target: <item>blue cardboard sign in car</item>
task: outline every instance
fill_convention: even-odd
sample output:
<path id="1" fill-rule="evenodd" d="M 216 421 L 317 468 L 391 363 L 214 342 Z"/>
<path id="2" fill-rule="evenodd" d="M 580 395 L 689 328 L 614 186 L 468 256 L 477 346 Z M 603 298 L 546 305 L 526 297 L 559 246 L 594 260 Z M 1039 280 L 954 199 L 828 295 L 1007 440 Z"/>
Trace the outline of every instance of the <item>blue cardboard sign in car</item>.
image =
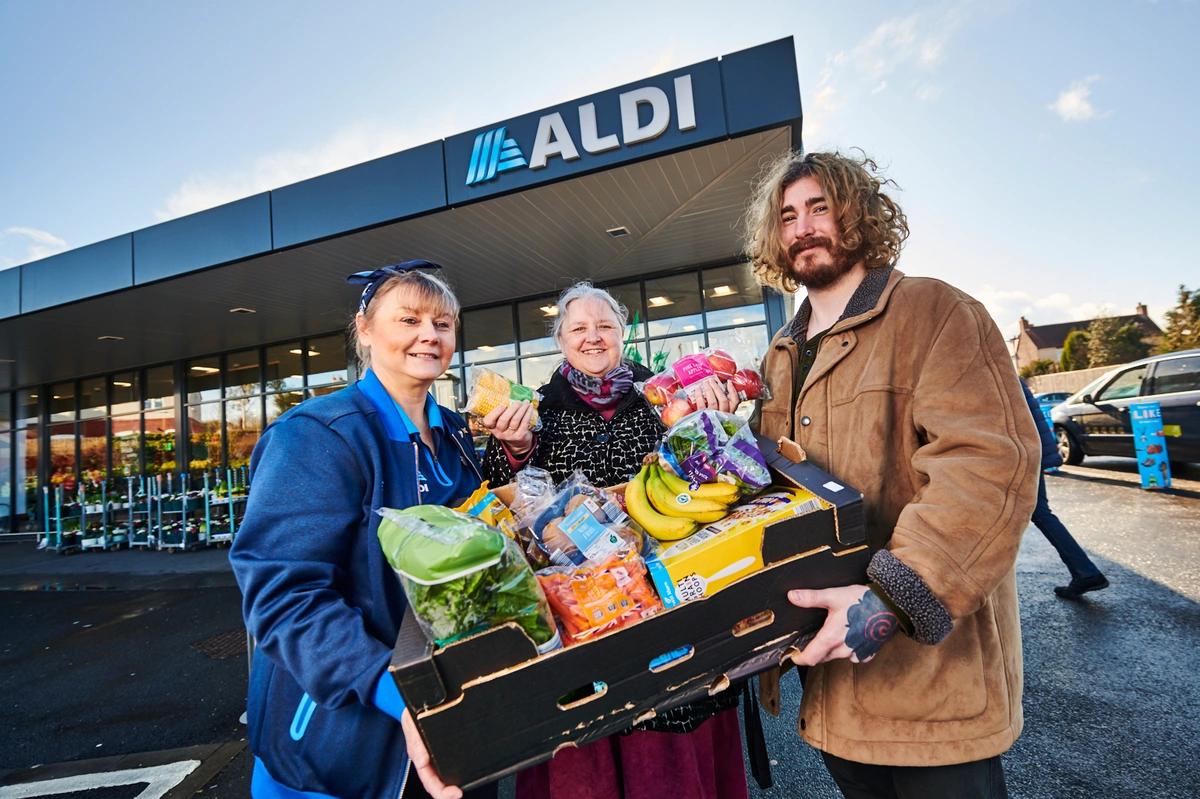
<path id="1" fill-rule="evenodd" d="M 1079 464 L 1085 456 L 1110 456 L 1137 457 L 1130 410 L 1130 406 L 1137 403 L 1154 402 L 1161 406 L 1163 435 L 1166 441 L 1167 455 L 1172 462 L 1200 462 L 1200 348 L 1150 357 L 1117 367 L 1052 409 L 1051 416 L 1060 453 L 1067 464 Z"/>

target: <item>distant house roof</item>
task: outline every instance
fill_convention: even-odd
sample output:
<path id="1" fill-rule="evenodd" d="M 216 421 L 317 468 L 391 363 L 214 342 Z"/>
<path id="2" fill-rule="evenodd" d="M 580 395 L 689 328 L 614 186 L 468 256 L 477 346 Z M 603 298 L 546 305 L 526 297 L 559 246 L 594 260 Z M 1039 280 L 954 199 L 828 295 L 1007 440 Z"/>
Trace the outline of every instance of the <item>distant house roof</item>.
<path id="1" fill-rule="evenodd" d="M 1026 333 L 1038 349 L 1046 349 L 1050 348 L 1061 349 L 1069 333 L 1074 330 L 1086 330 L 1094 319 L 1076 321 L 1035 326 L 1025 323 L 1022 328 L 1022 332 Z M 1157 336 L 1163 333 L 1156 323 L 1143 313 L 1114 317 L 1123 324 L 1133 323 L 1142 328 L 1145 336 Z"/>

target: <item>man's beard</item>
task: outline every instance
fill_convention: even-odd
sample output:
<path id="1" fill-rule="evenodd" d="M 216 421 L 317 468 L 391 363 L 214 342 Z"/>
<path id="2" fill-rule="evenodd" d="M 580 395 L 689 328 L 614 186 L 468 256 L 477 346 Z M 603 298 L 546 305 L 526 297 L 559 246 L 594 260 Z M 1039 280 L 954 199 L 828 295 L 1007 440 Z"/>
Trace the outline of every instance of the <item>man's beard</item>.
<path id="1" fill-rule="evenodd" d="M 854 254 L 834 246 L 830 239 L 820 236 L 815 236 L 792 243 L 787 250 L 792 275 L 796 281 L 810 290 L 821 290 L 831 286 L 852 269 L 857 259 Z M 797 257 L 803 251 L 822 246 L 829 255 L 828 262 L 812 262 L 802 267 L 797 262 Z"/>

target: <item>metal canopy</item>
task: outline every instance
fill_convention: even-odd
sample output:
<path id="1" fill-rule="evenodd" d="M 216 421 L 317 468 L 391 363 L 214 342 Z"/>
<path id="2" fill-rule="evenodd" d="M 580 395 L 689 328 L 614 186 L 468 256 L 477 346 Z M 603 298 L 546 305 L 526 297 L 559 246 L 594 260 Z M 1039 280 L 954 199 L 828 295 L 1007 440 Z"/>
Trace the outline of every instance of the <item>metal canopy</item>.
<path id="1" fill-rule="evenodd" d="M 347 323 L 358 292 L 341 282 L 347 273 L 406 258 L 421 256 L 441 263 L 465 308 L 557 291 L 577 280 L 610 281 L 675 268 L 733 260 L 740 253 L 740 224 L 752 182 L 765 160 L 792 145 L 792 128 L 780 127 L 574 178 L 190 274 L 0 321 L 0 388 L 9 389 L 93 375 L 334 331 Z M 606 231 L 621 225 L 629 235 L 614 239 Z M 256 314 L 231 314 L 233 307 L 253 308 Z M 120 336 L 121 341 L 99 341 L 99 336 Z"/>

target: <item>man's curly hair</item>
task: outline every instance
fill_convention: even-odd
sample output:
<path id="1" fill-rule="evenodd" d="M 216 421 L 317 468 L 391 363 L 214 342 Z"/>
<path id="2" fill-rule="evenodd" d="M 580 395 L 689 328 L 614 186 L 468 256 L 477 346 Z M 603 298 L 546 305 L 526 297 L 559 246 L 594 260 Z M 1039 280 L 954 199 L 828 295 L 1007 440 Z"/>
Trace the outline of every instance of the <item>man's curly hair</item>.
<path id="1" fill-rule="evenodd" d="M 843 249 L 870 268 L 895 264 L 909 232 L 905 215 L 897 203 L 881 190 L 887 185 L 897 186 L 895 182 L 880 175 L 877 163 L 859 149 L 860 157 L 845 156 L 837 152 L 815 152 L 804 155 L 790 150 L 765 166 L 756 184 L 745 218 L 745 251 L 760 283 L 790 292 L 800 288 L 792 273 L 792 265 L 780 236 L 782 198 L 786 189 L 801 178 L 812 177 L 819 183 L 836 219 Z"/>

